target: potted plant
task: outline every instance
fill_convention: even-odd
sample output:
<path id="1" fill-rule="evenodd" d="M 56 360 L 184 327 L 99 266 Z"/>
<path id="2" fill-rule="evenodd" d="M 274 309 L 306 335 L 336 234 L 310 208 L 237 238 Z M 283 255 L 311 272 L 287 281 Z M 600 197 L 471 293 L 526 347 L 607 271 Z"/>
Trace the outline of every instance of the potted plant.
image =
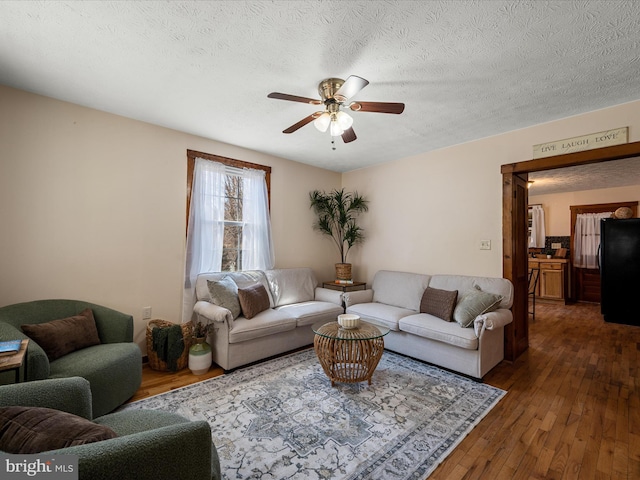
<path id="1" fill-rule="evenodd" d="M 196 342 L 189 348 L 189 368 L 194 375 L 200 375 L 206 373 L 211 366 L 212 360 L 212 353 L 210 345 L 206 341 L 210 330 L 214 324 L 205 324 L 201 322 L 193 322 L 192 336 Z"/>
<path id="2" fill-rule="evenodd" d="M 346 262 L 348 252 L 355 244 L 360 243 L 364 240 L 363 229 L 357 225 L 357 218 L 360 213 L 368 211 L 368 201 L 356 192 L 352 193 L 337 189 L 327 193 L 316 190 L 310 192 L 310 200 L 311 206 L 318 218 L 312 227 L 333 239 L 340 253 L 340 263 L 336 263 L 336 279 L 351 281 L 351 264 Z"/>

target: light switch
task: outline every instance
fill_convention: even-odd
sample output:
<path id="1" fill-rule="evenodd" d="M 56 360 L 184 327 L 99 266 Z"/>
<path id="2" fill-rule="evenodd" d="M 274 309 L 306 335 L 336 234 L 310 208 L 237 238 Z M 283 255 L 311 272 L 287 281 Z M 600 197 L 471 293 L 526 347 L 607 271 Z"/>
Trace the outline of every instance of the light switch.
<path id="1" fill-rule="evenodd" d="M 489 240 L 481 240 L 480 245 L 480 249 L 483 250 L 491 250 L 491 241 Z"/>

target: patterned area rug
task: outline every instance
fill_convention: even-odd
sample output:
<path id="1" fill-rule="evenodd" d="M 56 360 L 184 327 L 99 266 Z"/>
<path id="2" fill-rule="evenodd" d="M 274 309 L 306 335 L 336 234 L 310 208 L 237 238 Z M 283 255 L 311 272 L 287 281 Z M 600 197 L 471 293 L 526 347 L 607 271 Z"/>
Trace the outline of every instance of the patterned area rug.
<path id="1" fill-rule="evenodd" d="M 417 479 L 425 479 L 507 392 L 451 373 L 399 355 L 385 351 L 369 387 L 367 383 L 330 385 L 312 349 L 234 371 L 229 374 L 126 405 L 124 409 L 161 409 L 175 412 L 193 420 L 204 419 L 211 425 L 214 442 L 218 450 L 224 479 L 255 479 Z"/>

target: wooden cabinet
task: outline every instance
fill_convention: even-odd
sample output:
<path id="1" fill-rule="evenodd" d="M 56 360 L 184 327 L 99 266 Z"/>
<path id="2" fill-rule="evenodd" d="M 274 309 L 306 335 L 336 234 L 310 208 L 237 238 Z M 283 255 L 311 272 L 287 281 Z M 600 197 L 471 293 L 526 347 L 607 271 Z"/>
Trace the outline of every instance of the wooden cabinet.
<path id="1" fill-rule="evenodd" d="M 566 303 L 569 290 L 568 259 L 555 259 L 529 259 L 529 268 L 540 268 L 538 284 L 536 288 L 536 297 L 542 301 L 559 302 Z"/>

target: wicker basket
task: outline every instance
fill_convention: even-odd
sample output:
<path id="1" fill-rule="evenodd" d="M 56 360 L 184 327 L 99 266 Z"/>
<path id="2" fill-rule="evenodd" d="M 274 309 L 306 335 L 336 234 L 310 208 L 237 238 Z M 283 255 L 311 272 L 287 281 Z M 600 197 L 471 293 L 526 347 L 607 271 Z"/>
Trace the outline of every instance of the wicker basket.
<path id="1" fill-rule="evenodd" d="M 336 275 L 337 280 L 352 280 L 352 265 L 349 263 L 335 263 Z"/>
<path id="2" fill-rule="evenodd" d="M 158 358 L 157 353 L 153 349 L 153 339 L 152 332 L 155 327 L 166 328 L 173 326 L 174 323 L 163 320 L 152 320 L 148 322 L 146 334 L 147 348 L 147 355 L 150 367 L 155 370 L 162 371 L 169 371 L 167 363 Z M 181 325 L 184 342 L 185 347 L 177 362 L 177 368 L 180 370 L 188 366 L 189 354 L 189 348 L 192 343 L 192 327 L 191 323 L 183 323 Z"/>

